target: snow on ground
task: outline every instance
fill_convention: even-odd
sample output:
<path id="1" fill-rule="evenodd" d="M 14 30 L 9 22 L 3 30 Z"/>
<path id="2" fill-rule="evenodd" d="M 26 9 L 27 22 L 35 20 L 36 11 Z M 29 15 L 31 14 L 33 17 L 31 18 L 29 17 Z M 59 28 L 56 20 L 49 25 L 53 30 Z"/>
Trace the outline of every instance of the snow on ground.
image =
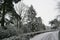
<path id="1" fill-rule="evenodd" d="M 34 37 L 29 40 L 58 40 L 58 35 L 59 31 L 55 31 L 53 32 L 49 32 L 37 35 Z"/>

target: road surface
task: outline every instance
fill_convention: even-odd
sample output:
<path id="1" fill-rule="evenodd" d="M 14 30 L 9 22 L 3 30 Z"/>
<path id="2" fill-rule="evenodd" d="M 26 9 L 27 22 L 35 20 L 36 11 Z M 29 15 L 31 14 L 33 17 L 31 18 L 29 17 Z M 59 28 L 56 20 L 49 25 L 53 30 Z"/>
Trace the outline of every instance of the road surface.
<path id="1" fill-rule="evenodd" d="M 58 37 L 58 35 L 59 31 L 55 31 L 53 32 L 48 32 L 37 35 L 30 39 L 31 40 L 59 40 Z"/>

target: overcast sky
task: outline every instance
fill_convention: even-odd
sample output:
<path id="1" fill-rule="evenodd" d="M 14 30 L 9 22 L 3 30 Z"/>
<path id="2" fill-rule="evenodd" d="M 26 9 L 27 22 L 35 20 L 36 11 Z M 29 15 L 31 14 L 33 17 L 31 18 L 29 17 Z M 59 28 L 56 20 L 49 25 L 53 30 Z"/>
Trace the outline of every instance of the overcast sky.
<path id="1" fill-rule="evenodd" d="M 56 4 L 57 6 L 57 2 L 60 0 L 23 0 L 24 3 L 29 6 L 32 4 L 37 13 L 37 17 L 41 17 L 43 21 L 43 22 L 45 25 L 49 25 L 49 21 L 53 20 L 59 13 L 56 11 L 59 11 L 55 8 L 57 8 Z"/>

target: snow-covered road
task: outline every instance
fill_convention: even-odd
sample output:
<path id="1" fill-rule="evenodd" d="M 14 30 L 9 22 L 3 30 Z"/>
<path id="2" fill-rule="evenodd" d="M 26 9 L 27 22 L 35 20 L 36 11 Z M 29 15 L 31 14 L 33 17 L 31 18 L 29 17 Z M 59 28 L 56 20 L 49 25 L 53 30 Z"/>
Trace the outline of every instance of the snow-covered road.
<path id="1" fill-rule="evenodd" d="M 59 31 L 55 31 L 53 32 L 49 32 L 37 35 L 30 39 L 31 40 L 59 40 L 58 37 Z"/>

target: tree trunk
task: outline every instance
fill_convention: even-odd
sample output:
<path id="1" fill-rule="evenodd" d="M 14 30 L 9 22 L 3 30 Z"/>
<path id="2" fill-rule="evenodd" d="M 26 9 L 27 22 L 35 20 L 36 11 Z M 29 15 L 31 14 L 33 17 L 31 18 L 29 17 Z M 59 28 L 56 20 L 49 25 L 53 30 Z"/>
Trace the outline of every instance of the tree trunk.
<path id="1" fill-rule="evenodd" d="M 4 27 L 4 23 L 5 11 L 5 3 L 3 3 L 2 10 L 3 11 L 2 15 L 1 24 L 2 28 L 6 29 L 5 28 L 7 27 Z"/>

